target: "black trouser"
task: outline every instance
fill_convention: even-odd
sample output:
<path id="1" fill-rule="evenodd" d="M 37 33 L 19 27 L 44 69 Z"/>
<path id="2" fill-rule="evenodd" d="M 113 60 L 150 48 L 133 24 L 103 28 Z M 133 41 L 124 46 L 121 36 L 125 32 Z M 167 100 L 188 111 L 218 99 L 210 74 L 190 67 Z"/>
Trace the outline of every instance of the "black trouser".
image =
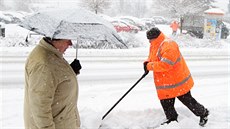
<path id="1" fill-rule="evenodd" d="M 177 97 L 184 105 L 190 109 L 190 111 L 191 111 L 197 116 L 202 116 L 205 112 L 206 111 L 205 107 L 196 101 L 191 95 L 190 90 L 189 92 L 181 96 Z M 162 106 L 167 119 L 177 119 L 178 114 L 177 113 L 174 107 L 175 99 L 176 98 L 172 98 L 170 99 L 165 99 L 160 101 Z"/>

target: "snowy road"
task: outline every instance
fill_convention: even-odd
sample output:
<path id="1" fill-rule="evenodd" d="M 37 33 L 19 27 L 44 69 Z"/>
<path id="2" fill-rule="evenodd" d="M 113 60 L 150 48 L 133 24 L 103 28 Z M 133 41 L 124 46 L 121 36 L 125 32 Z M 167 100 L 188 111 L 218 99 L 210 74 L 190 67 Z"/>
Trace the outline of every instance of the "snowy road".
<path id="1" fill-rule="evenodd" d="M 96 129 L 95 127 L 100 119 L 123 94 L 140 78 L 143 73 L 142 63 L 147 57 L 146 52 L 132 50 L 132 51 L 115 52 L 99 50 L 92 52 L 94 50 L 85 50 L 88 52 L 82 51 L 79 52 L 79 58 L 83 67 L 78 78 L 80 90 L 78 103 L 80 112 L 82 125 L 83 129 Z M 192 51 L 189 53 L 186 49 L 183 53 L 195 81 L 195 85 L 192 91 L 193 94 L 198 101 L 206 106 L 211 112 L 209 123 L 205 129 L 214 129 L 218 128 L 225 129 L 229 127 L 230 118 L 227 112 L 229 112 L 229 80 L 230 76 L 229 63 L 230 58 L 228 53 L 219 51 L 214 51 L 210 50 L 209 52 L 197 51 Z M 122 129 L 126 128 L 133 129 L 145 129 L 148 127 L 156 127 L 164 119 L 164 115 L 158 99 L 156 93 L 151 74 L 143 79 L 107 117 L 102 123 L 105 127 Z M 23 107 L 24 65 L 27 55 L 27 51 L 26 54 L 0 54 L 1 60 L 1 83 L 1 94 L 0 98 L 2 107 L 1 106 L 0 119 L 0 126 L 3 129 L 23 129 Z M 172 126 L 162 128 L 167 129 L 176 128 L 181 129 L 185 127 L 190 128 L 199 129 L 198 122 L 200 120 L 184 107 L 180 102 L 176 102 L 176 107 L 179 114 L 179 125 L 172 124 Z M 66 58 L 70 63 L 74 57 L 72 52 L 66 54 Z"/>
<path id="2" fill-rule="evenodd" d="M 89 84 L 89 82 L 93 84 L 97 84 L 102 82 L 107 83 L 113 82 L 120 83 L 131 82 L 138 78 L 143 73 L 142 62 L 146 59 L 147 55 L 129 56 L 131 55 L 125 56 L 121 56 L 117 55 L 113 56 L 111 55 L 97 56 L 84 56 L 78 57 L 81 61 L 83 68 L 79 77 L 79 82 L 82 84 Z M 227 55 L 206 55 L 200 56 L 192 55 L 194 56 L 188 55 L 184 55 L 191 70 L 193 77 L 206 78 L 223 77 L 229 75 L 228 65 L 228 61 L 230 57 Z M 1 68 L 2 77 L 0 81 L 1 87 L 8 88 L 6 87 L 13 88 L 24 88 L 20 86 L 22 86 L 24 82 L 24 67 L 26 56 L 1 56 L 2 62 L 1 60 L 1 64 L 2 70 Z M 75 57 L 71 56 L 66 56 L 66 59 L 70 62 Z M 147 76 L 148 80 L 152 81 L 151 76 Z"/>

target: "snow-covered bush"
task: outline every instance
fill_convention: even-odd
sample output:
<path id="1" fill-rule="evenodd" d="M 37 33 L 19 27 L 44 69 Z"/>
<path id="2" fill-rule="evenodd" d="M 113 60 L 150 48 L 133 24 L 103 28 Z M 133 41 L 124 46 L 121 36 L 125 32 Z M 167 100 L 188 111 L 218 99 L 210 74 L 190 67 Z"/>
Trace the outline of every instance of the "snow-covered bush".
<path id="1" fill-rule="evenodd" d="M 122 40 L 123 40 L 124 44 L 123 44 L 119 42 L 114 43 L 106 41 L 107 40 L 97 40 L 88 38 L 86 39 L 80 39 L 79 44 L 78 42 L 79 48 L 90 49 L 127 49 L 127 47 L 130 48 L 135 48 L 143 46 L 139 39 L 135 36 L 135 34 L 123 32 L 119 33 L 118 33 Z M 77 41 L 73 40 L 74 43 L 77 43 Z"/>
<path id="2" fill-rule="evenodd" d="M 143 46 L 143 43 L 140 38 L 137 38 L 136 34 L 137 36 L 137 34 L 122 32 L 121 32 L 117 34 L 119 34 L 119 35 L 127 46 L 129 47 L 127 48 L 134 48 Z"/>
<path id="3" fill-rule="evenodd" d="M 186 35 L 179 35 L 175 37 L 172 38 L 177 42 L 180 47 L 185 47 L 189 48 L 187 47 L 194 48 L 223 48 L 226 44 L 226 43 L 229 39 L 213 40 L 205 39 L 201 39 L 193 37 L 188 34 Z"/>
<path id="4" fill-rule="evenodd" d="M 136 34 L 128 33 L 122 32 L 124 33 L 118 33 L 125 45 L 122 45 L 124 44 L 118 42 L 116 43 L 109 42 L 105 40 L 97 40 L 88 38 L 86 39 L 80 39 L 78 43 L 79 47 L 79 48 L 90 49 L 125 49 L 130 48 L 145 47 L 149 44 L 148 41 L 145 36 L 145 32 L 140 32 Z M 177 42 L 180 47 L 201 48 L 222 48 L 226 46 L 226 43 L 230 43 L 230 38 L 218 40 L 219 41 L 214 41 L 206 39 L 201 39 L 193 37 L 189 35 L 183 35 L 185 34 L 181 35 L 177 35 L 176 37 L 170 37 L 173 39 Z M 19 33 L 7 35 L 5 38 L 0 37 L 0 47 L 28 47 L 35 46 L 39 42 L 42 37 L 43 36 L 37 35 L 32 35 L 32 36 L 28 38 L 28 42 L 24 41 L 26 40 L 26 36 L 20 35 Z M 73 40 L 74 45 L 78 41 L 74 40 Z"/>
<path id="5" fill-rule="evenodd" d="M 106 40 L 97 40 L 89 38 L 85 39 L 85 37 L 83 40 L 83 38 L 77 41 L 80 41 L 78 42 L 75 40 L 72 41 L 74 45 L 75 44 L 78 43 L 78 47 L 80 48 L 89 49 L 118 49 L 116 48 L 120 49 L 125 48 L 125 47 L 126 46 L 121 43 L 113 43 L 109 42 Z"/>
<path id="6" fill-rule="evenodd" d="M 0 47 L 26 47 L 33 46 L 38 43 L 39 39 L 40 41 L 41 36 L 38 37 L 28 38 L 28 40 L 26 43 L 26 37 L 22 37 L 24 36 L 17 34 L 13 34 L 15 35 L 9 35 L 6 37 L 5 38 L 1 37 L 0 38 Z"/>
<path id="7" fill-rule="evenodd" d="M 135 36 L 135 34 L 125 33 L 119 33 L 119 34 L 124 42 L 125 45 L 119 42 L 114 43 L 106 41 L 107 40 L 97 40 L 89 38 L 85 39 L 81 38 L 78 43 L 79 48 L 90 49 L 121 49 L 134 48 L 142 46 L 142 44 Z M 43 36 L 34 35 L 28 38 L 28 40 L 26 43 L 26 37 L 16 34 L 12 35 L 8 35 L 7 37 L 3 38 L 1 36 L 0 41 L 0 46 L 3 47 L 25 47 L 33 46 L 37 44 L 42 37 Z M 77 43 L 77 40 L 73 40 L 73 43 Z"/>

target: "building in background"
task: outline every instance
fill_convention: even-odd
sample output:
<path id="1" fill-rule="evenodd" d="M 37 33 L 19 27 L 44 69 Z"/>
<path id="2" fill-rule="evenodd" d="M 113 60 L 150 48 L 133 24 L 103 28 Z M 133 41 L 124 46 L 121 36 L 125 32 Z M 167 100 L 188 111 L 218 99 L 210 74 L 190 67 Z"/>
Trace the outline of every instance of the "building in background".
<path id="1" fill-rule="evenodd" d="M 204 38 L 215 40 L 217 40 L 221 39 L 221 29 L 223 24 L 222 20 L 223 22 L 223 17 L 225 13 L 220 9 L 216 8 L 211 8 L 213 9 L 209 9 L 204 12 L 205 13 L 204 26 Z"/>

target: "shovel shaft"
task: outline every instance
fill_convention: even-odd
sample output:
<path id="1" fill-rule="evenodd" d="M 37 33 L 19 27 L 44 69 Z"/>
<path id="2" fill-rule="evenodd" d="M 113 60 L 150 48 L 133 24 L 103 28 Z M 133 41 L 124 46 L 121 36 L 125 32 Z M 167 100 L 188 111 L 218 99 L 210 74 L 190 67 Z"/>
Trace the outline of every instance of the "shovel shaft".
<path id="1" fill-rule="evenodd" d="M 109 109 L 111 110 L 108 110 L 106 114 L 102 117 L 102 121 L 116 106 L 128 93 L 141 81 L 148 73 L 144 73 L 140 79 L 126 92 L 114 105 Z"/>

